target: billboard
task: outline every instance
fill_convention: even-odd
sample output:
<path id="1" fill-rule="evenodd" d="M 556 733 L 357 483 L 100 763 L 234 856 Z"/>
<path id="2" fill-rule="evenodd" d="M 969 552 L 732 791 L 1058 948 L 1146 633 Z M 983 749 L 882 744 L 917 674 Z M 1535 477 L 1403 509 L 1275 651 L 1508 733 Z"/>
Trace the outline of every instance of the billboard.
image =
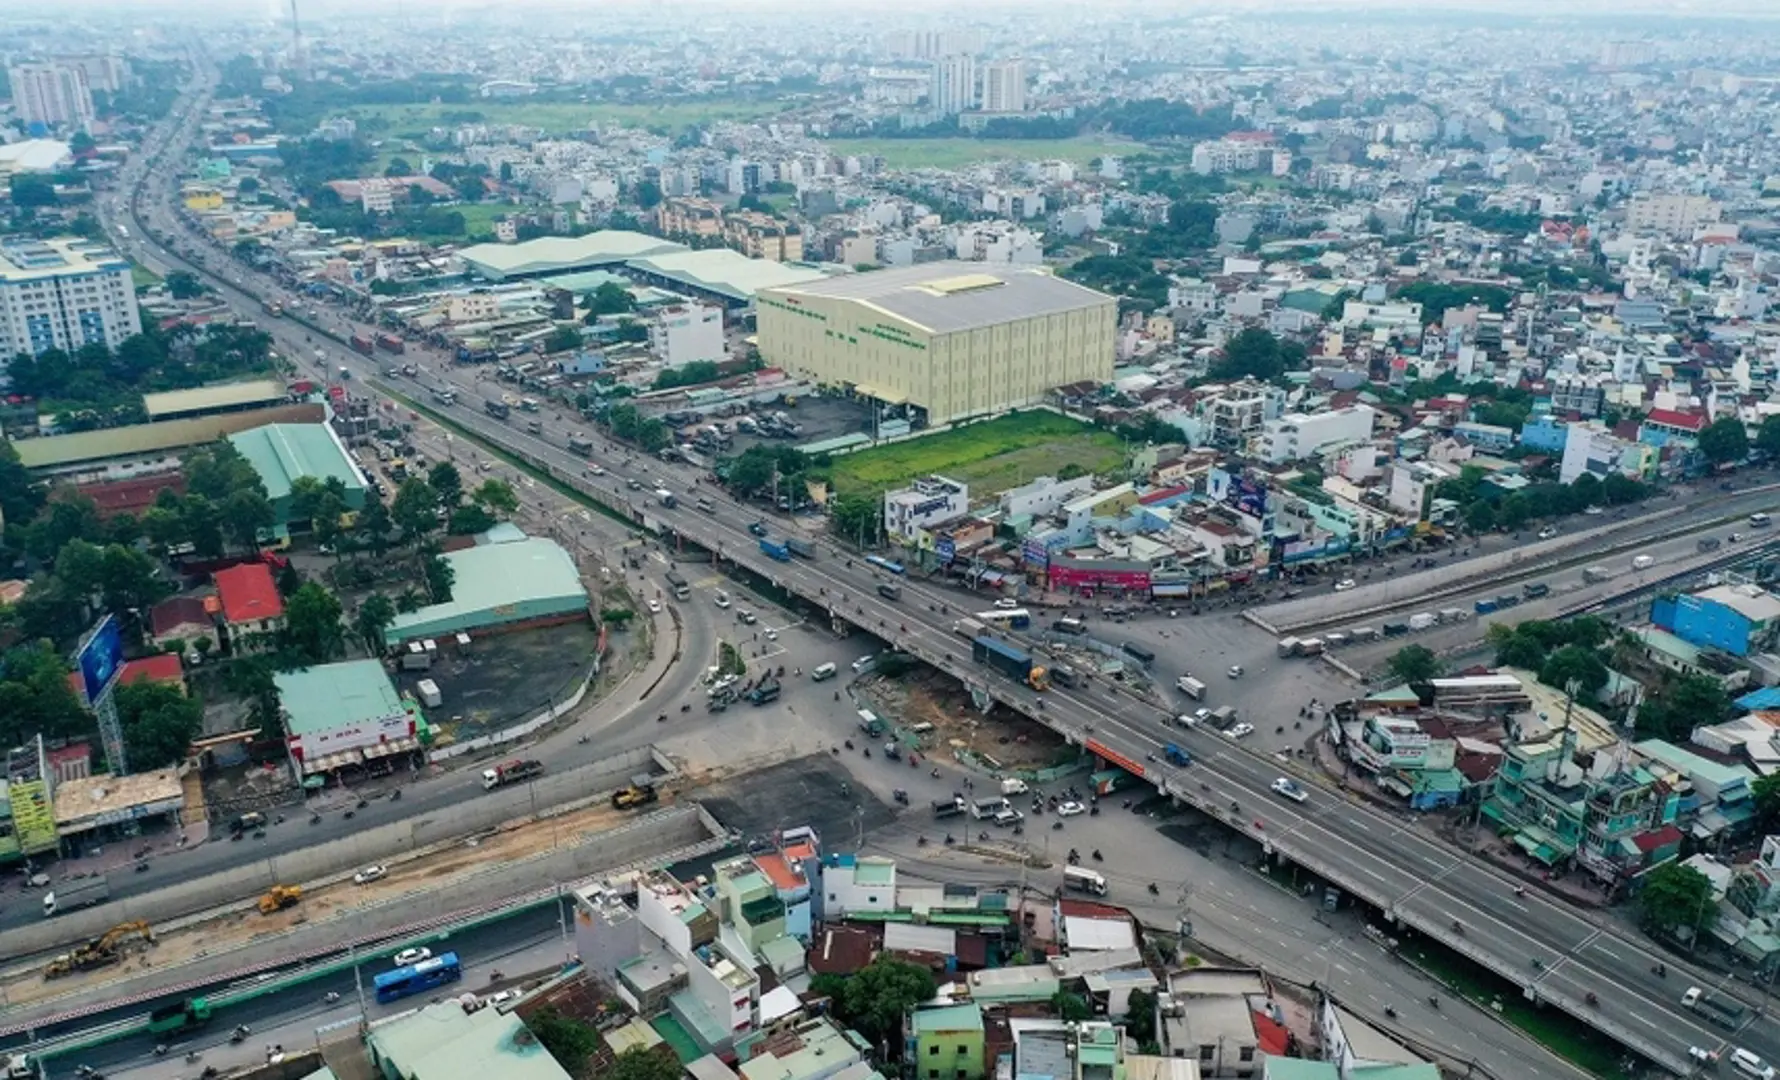
<path id="1" fill-rule="evenodd" d="M 93 630 L 81 648 L 76 661 L 83 679 L 86 702 L 91 705 L 97 700 L 116 676 L 123 663 L 123 653 L 120 628 L 115 619 L 108 615 Z"/>
<path id="2" fill-rule="evenodd" d="M 951 536 L 943 536 L 936 539 L 934 548 L 937 559 L 943 564 L 949 565 L 956 559 L 956 544 Z"/>
<path id="3" fill-rule="evenodd" d="M 414 719 L 406 710 L 391 715 L 360 721 L 347 721 L 336 727 L 321 731 L 289 736 L 289 746 L 294 757 L 305 762 L 317 760 L 327 755 L 366 748 L 411 737 L 416 733 Z"/>

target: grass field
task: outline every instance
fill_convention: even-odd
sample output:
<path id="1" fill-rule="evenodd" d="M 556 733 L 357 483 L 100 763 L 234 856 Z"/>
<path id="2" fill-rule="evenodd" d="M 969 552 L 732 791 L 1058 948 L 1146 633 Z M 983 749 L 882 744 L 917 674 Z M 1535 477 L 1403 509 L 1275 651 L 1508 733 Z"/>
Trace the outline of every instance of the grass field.
<path id="1" fill-rule="evenodd" d="M 969 484 L 978 499 L 1058 471 L 1072 463 L 1093 473 L 1116 468 L 1124 456 L 1119 438 L 1049 412 L 1029 411 L 971 424 L 941 433 L 834 459 L 833 480 L 838 494 L 874 495 L 918 477 L 937 473 Z"/>
<path id="2" fill-rule="evenodd" d="M 1029 161 L 1059 159 L 1084 165 L 1097 157 L 1127 155 L 1143 149 L 1142 144 L 1114 139 L 1076 137 L 1058 140 L 939 138 L 911 139 L 836 139 L 826 141 L 830 152 L 837 155 L 874 155 L 883 157 L 889 167 L 908 169 L 926 167 L 953 169 L 981 162 L 1010 160 Z"/>
<path id="3" fill-rule="evenodd" d="M 138 290 L 160 284 L 163 279 L 146 267 L 136 263 L 131 263 L 132 286 Z"/>
<path id="4" fill-rule="evenodd" d="M 455 205 L 449 208 L 464 215 L 467 237 L 474 238 L 485 234 L 492 235 L 494 220 L 522 210 L 518 204 L 506 203 L 476 203 Z"/>
<path id="5" fill-rule="evenodd" d="M 725 120 L 747 120 L 776 115 L 785 106 L 774 102 L 720 101 L 649 104 L 488 102 L 447 104 L 355 106 L 347 110 L 357 121 L 386 120 L 387 128 L 366 133 L 372 136 L 416 136 L 435 126 L 449 126 L 472 114 L 480 116 L 479 122 L 533 126 L 557 135 L 585 129 L 592 123 L 610 123 L 675 130 L 690 125 Z"/>

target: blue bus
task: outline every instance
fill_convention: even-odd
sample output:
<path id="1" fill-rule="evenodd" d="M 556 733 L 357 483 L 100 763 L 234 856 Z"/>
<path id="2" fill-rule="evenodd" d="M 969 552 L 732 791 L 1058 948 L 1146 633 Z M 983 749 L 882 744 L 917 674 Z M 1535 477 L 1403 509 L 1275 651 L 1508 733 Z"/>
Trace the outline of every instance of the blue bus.
<path id="1" fill-rule="evenodd" d="M 988 625 L 1001 626 L 1016 630 L 1029 629 L 1031 622 L 1030 612 L 1026 609 L 1016 608 L 1014 609 L 997 609 L 977 614 L 974 618 Z"/>
<path id="2" fill-rule="evenodd" d="M 880 556 L 872 555 L 865 559 L 867 564 L 895 575 L 903 575 L 906 571 L 902 564 L 886 559 Z"/>
<path id="3" fill-rule="evenodd" d="M 447 983 L 462 979 L 462 968 L 458 958 L 453 951 L 418 962 L 413 965 L 394 969 L 376 976 L 374 980 L 375 996 L 380 1003 L 386 1003 L 411 995 L 424 992 Z"/>

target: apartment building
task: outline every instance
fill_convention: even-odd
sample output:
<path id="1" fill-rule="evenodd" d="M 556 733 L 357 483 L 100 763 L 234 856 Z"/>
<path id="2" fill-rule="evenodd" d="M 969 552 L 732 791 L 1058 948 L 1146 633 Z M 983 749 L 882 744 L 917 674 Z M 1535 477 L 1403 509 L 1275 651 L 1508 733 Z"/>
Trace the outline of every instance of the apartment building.
<path id="1" fill-rule="evenodd" d="M 72 352 L 90 344 L 114 349 L 140 329 L 135 293 L 128 262 L 109 249 L 81 239 L 63 238 L 50 240 L 0 239 L 0 357 L 25 353 L 37 356 L 52 348 Z"/>
<path id="2" fill-rule="evenodd" d="M 1206 388 L 1196 403 L 1197 417 L 1202 426 L 1203 442 L 1224 449 L 1241 449 L 1246 447 L 1250 439 L 1260 435 L 1267 421 L 1277 419 L 1284 414 L 1284 392 L 1275 387 L 1253 380 L 1245 379 L 1236 383 Z"/>
<path id="3" fill-rule="evenodd" d="M 1697 195 L 1640 193 L 1634 196 L 1626 208 L 1626 229 L 1635 233 L 1652 233 L 1675 238 L 1690 237 L 1695 229 L 1719 220 L 1723 209 L 1723 205 L 1707 196 Z"/>
<path id="4" fill-rule="evenodd" d="M 1292 413 L 1264 422 L 1257 447 L 1257 457 L 1273 465 L 1312 458 L 1327 449 L 1351 443 L 1363 442 L 1371 436 L 1375 411 L 1364 404 L 1312 414 Z"/>
<path id="5" fill-rule="evenodd" d="M 1569 484 L 1586 472 L 1600 478 L 1616 473 L 1635 479 L 1645 479 L 1653 474 L 1657 456 L 1657 447 L 1620 438 L 1600 422 L 1578 422 L 1567 425 L 1559 477 L 1560 483 Z"/>
<path id="6" fill-rule="evenodd" d="M 977 103 L 977 74 L 974 58 L 967 54 L 955 54 L 937 58 L 932 67 L 929 94 L 929 106 L 940 114 L 949 116 L 974 109 Z"/>
<path id="7" fill-rule="evenodd" d="M 723 237 L 727 246 L 750 257 L 778 262 L 795 262 L 803 259 L 802 235 L 796 226 L 774 216 L 757 211 L 739 211 L 725 215 L 722 224 Z"/>
<path id="8" fill-rule="evenodd" d="M 70 130 L 87 130 L 94 118 L 94 107 L 86 72 L 79 63 L 52 62 L 19 64 L 8 69 L 13 102 L 20 119 L 26 123 Z"/>
<path id="9" fill-rule="evenodd" d="M 668 367 L 680 367 L 690 363 L 703 361 L 718 362 L 728 357 L 723 327 L 723 311 L 718 307 L 693 303 L 665 306 L 652 311 L 649 326 L 649 342 L 652 353 Z"/>
<path id="10" fill-rule="evenodd" d="M 962 516 L 969 509 L 968 485 L 939 476 L 917 478 L 908 488 L 886 493 L 884 497 L 884 528 L 889 536 L 906 544 L 914 543 L 922 529 Z"/>
<path id="11" fill-rule="evenodd" d="M 1600 375 L 1560 374 L 1547 378 L 1546 387 L 1552 413 L 1561 417 L 1573 413 L 1587 419 L 1599 416 L 1605 404 L 1607 377 Z"/>
<path id="12" fill-rule="evenodd" d="M 723 207 L 712 200 L 698 197 L 678 197 L 664 200 L 657 209 L 657 223 L 663 234 L 672 237 L 715 237 L 723 235 Z"/>
<path id="13" fill-rule="evenodd" d="M 1258 170 L 1271 163 L 1273 148 L 1267 142 L 1259 140 L 1222 139 L 1195 144 L 1191 159 L 1191 167 L 1198 175 L 1214 175 Z"/>
<path id="14" fill-rule="evenodd" d="M 981 108 L 985 113 L 1020 113 L 1026 111 L 1026 69 L 1024 61 L 1019 58 L 989 62 L 983 69 Z"/>

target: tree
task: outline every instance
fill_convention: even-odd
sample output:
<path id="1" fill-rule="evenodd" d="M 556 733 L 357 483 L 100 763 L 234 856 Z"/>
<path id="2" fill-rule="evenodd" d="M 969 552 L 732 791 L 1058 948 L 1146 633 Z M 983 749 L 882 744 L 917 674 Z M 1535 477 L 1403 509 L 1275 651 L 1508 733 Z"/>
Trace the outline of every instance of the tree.
<path id="1" fill-rule="evenodd" d="M 257 548 L 262 534 L 268 532 L 275 523 L 275 512 L 268 498 L 258 490 L 239 489 L 232 492 L 222 505 L 221 514 L 229 534 L 242 549 L 251 551 Z"/>
<path id="2" fill-rule="evenodd" d="M 192 493 L 181 502 L 183 530 L 196 555 L 205 558 L 214 558 L 223 555 L 224 545 L 221 514 L 216 506 L 210 499 Z"/>
<path id="3" fill-rule="evenodd" d="M 171 296 L 177 300 L 185 300 L 194 299 L 204 294 L 206 287 L 196 276 L 189 272 L 181 270 L 174 270 L 168 274 L 164 280 L 164 284 Z"/>
<path id="4" fill-rule="evenodd" d="M 1064 990 L 1058 990 L 1051 998 L 1053 1013 L 1060 1019 L 1069 1023 L 1078 1023 L 1092 1018 L 1093 1013 L 1087 1002 L 1080 995 Z"/>
<path id="5" fill-rule="evenodd" d="M 663 196 L 661 188 L 655 181 L 643 180 L 637 183 L 635 190 L 636 203 L 644 210 L 652 209 L 662 201 Z"/>
<path id="6" fill-rule="evenodd" d="M 1637 732 L 1642 736 L 1685 742 L 1696 727 L 1719 723 L 1729 718 L 1731 711 L 1730 699 L 1719 682 L 1710 676 L 1690 675 L 1670 680 L 1648 695 L 1639 707 L 1637 718 Z"/>
<path id="7" fill-rule="evenodd" d="M 292 652 L 307 664 L 322 664 L 338 658 L 344 653 L 344 632 L 341 622 L 342 608 L 337 598 L 325 588 L 314 582 L 304 584 L 286 604 L 284 636 Z"/>
<path id="8" fill-rule="evenodd" d="M 452 600 L 455 572 L 451 564 L 437 554 L 428 555 L 423 567 L 423 571 L 429 593 L 434 603 L 445 603 Z"/>
<path id="9" fill-rule="evenodd" d="M 1465 511 L 1465 525 L 1473 533 L 1482 533 L 1490 531 L 1496 526 L 1497 513 L 1495 505 L 1486 499 L 1479 499 L 1468 506 Z"/>
<path id="10" fill-rule="evenodd" d="M 473 500 L 493 513 L 501 515 L 510 515 L 518 511 L 519 500 L 511 485 L 503 480 L 491 478 L 485 481 L 470 494 Z"/>
<path id="11" fill-rule="evenodd" d="M 612 1065 L 601 1074 L 600 1080 L 675 1080 L 685 1072 L 671 1053 L 661 1046 L 650 1048 L 631 1046 L 618 1055 Z"/>
<path id="12" fill-rule="evenodd" d="M 837 535 L 858 543 L 863 546 L 875 542 L 881 533 L 881 504 L 878 500 L 858 495 L 843 495 L 834 500 L 831 510 L 832 529 Z"/>
<path id="13" fill-rule="evenodd" d="M 92 729 L 92 717 L 67 681 L 68 669 L 51 642 L 39 640 L 16 646 L 0 654 L 0 745 L 14 746 L 23 745 L 40 733 L 47 738 L 70 738 L 84 735 Z"/>
<path id="14" fill-rule="evenodd" d="M 900 1056 L 900 1033 L 903 1016 L 911 1007 L 933 997 L 934 978 L 928 969 L 882 955 L 850 977 L 823 974 L 811 980 L 811 991 L 833 999 L 836 1014 L 849 1026 L 883 1049 L 893 1058 Z"/>
<path id="15" fill-rule="evenodd" d="M 44 490 L 21 463 L 11 441 L 0 440 L 0 520 L 11 523 L 22 523 L 30 521 L 44 504 Z"/>
<path id="16" fill-rule="evenodd" d="M 1397 651 L 1390 659 L 1388 665 L 1391 674 L 1406 683 L 1424 683 L 1436 678 L 1442 673 L 1442 665 L 1433 651 L 1422 645 L 1409 645 Z"/>
<path id="17" fill-rule="evenodd" d="M 499 522 L 481 503 L 470 503 L 457 508 L 450 516 L 447 527 L 448 534 L 456 535 L 472 535 L 484 532 Z"/>
<path id="18" fill-rule="evenodd" d="M 1610 506 L 1624 506 L 1638 501 L 1648 496 L 1648 489 L 1641 483 L 1614 471 L 1601 480 L 1601 492 L 1603 500 Z"/>
<path id="19" fill-rule="evenodd" d="M 27 173 L 13 173 L 9 178 L 9 197 L 13 206 L 20 209 L 53 206 L 57 205 L 59 201 L 53 182 L 44 177 Z"/>
<path id="20" fill-rule="evenodd" d="M 553 329 L 545 339 L 544 346 L 547 353 L 565 352 L 580 348 L 584 342 L 580 332 L 572 326 L 560 325 Z"/>
<path id="21" fill-rule="evenodd" d="M 1755 447 L 1773 458 L 1780 458 L 1780 413 L 1764 417 L 1755 439 Z"/>
<path id="22" fill-rule="evenodd" d="M 1211 365 L 1211 374 L 1220 379 L 1251 377 L 1262 380 L 1271 380 L 1284 372 L 1279 339 L 1261 327 L 1247 327 L 1225 344 L 1223 356 Z"/>
<path id="23" fill-rule="evenodd" d="M 1710 880 L 1698 870 L 1677 862 L 1669 862 L 1647 873 L 1637 894 L 1637 906 L 1640 923 L 1646 931 L 1690 940 L 1695 934 L 1710 929 L 1717 917 L 1717 910 L 1712 901 L 1712 886 Z"/>
<path id="24" fill-rule="evenodd" d="M 1751 786 L 1751 791 L 1754 798 L 1758 816 L 1758 826 L 1763 833 L 1772 833 L 1780 823 L 1780 773 L 1775 773 L 1757 778 Z"/>
<path id="25" fill-rule="evenodd" d="M 390 534 L 393 527 L 389 512 L 381 500 L 373 495 L 367 494 L 365 505 L 358 515 L 355 524 L 355 532 L 361 546 L 371 551 L 373 557 L 380 558 L 388 551 Z"/>
<path id="26" fill-rule="evenodd" d="M 172 509 L 156 504 L 143 512 L 141 524 L 144 535 L 152 547 L 163 553 L 169 548 L 186 543 L 188 538 L 184 522 L 176 508 Z"/>
<path id="27" fill-rule="evenodd" d="M 1735 417 L 1725 417 L 1715 421 L 1702 430 L 1698 438 L 1698 449 L 1714 465 L 1730 464 L 1743 461 L 1749 454 L 1749 442 L 1746 429 L 1741 420 Z"/>
<path id="28" fill-rule="evenodd" d="M 283 735 L 280 697 L 271 663 L 264 656 L 238 656 L 227 667 L 223 678 L 224 686 L 232 693 L 248 701 L 252 720 L 268 738 Z"/>
<path id="29" fill-rule="evenodd" d="M 106 609 L 126 622 L 145 617 L 148 609 L 172 591 L 171 586 L 160 578 L 156 563 L 140 551 L 120 544 L 111 544 L 103 550 L 100 566 L 100 589 L 102 602 Z"/>
<path id="30" fill-rule="evenodd" d="M 373 655 L 381 653 L 386 645 L 382 634 L 393 622 L 397 614 L 393 602 L 382 593 L 373 593 L 361 603 L 355 619 L 355 631 Z"/>
<path id="31" fill-rule="evenodd" d="M 299 590 L 305 582 L 302 575 L 297 569 L 295 564 L 287 562 L 278 572 L 275 577 L 275 585 L 280 596 L 287 600 Z"/>
<path id="32" fill-rule="evenodd" d="M 596 1029 L 581 1020 L 563 1015 L 553 1006 L 545 1006 L 527 1018 L 526 1025 L 544 1048 L 566 1072 L 575 1077 L 586 1076 L 591 1057 L 599 1051 L 601 1042 Z M 625 1080 L 677 1080 L 677 1076 L 661 1077 L 636 1073 Z M 630 1053 L 649 1053 L 634 1046 L 618 1059 L 621 1064 Z M 611 1080 L 615 1068 L 606 1073 L 603 1080 Z"/>
<path id="33" fill-rule="evenodd" d="M 1581 508 L 1597 505 L 1604 500 L 1601 480 L 1592 473 L 1585 471 L 1574 480 L 1569 487 L 1577 504 Z"/>
<path id="34" fill-rule="evenodd" d="M 1609 679 L 1608 669 L 1596 650 L 1579 645 L 1564 645 L 1552 653 L 1539 668 L 1539 678 L 1542 683 L 1555 688 L 1568 690 L 1572 683 L 1577 684 L 1576 697 L 1583 699 L 1593 698 Z"/>
<path id="35" fill-rule="evenodd" d="M 427 481 L 437 498 L 439 504 L 448 509 L 455 507 L 461 502 L 464 494 L 461 474 L 454 464 L 449 461 L 436 463 L 429 471 Z"/>
<path id="36" fill-rule="evenodd" d="M 118 686 L 113 693 L 129 763 L 133 772 L 160 769 L 177 764 L 187 758 L 191 742 L 201 731 L 202 705 L 176 686 L 163 682 L 139 681 Z"/>
<path id="37" fill-rule="evenodd" d="M 627 287 L 615 282 L 605 282 L 584 298 L 584 305 L 592 317 L 626 313 L 635 309 L 636 300 Z"/>
<path id="38" fill-rule="evenodd" d="M 405 541 L 411 542 L 425 535 L 438 525 L 436 513 L 438 506 L 436 494 L 427 482 L 413 476 L 404 481 L 398 490 L 391 511 L 391 517 L 401 532 Z"/>

